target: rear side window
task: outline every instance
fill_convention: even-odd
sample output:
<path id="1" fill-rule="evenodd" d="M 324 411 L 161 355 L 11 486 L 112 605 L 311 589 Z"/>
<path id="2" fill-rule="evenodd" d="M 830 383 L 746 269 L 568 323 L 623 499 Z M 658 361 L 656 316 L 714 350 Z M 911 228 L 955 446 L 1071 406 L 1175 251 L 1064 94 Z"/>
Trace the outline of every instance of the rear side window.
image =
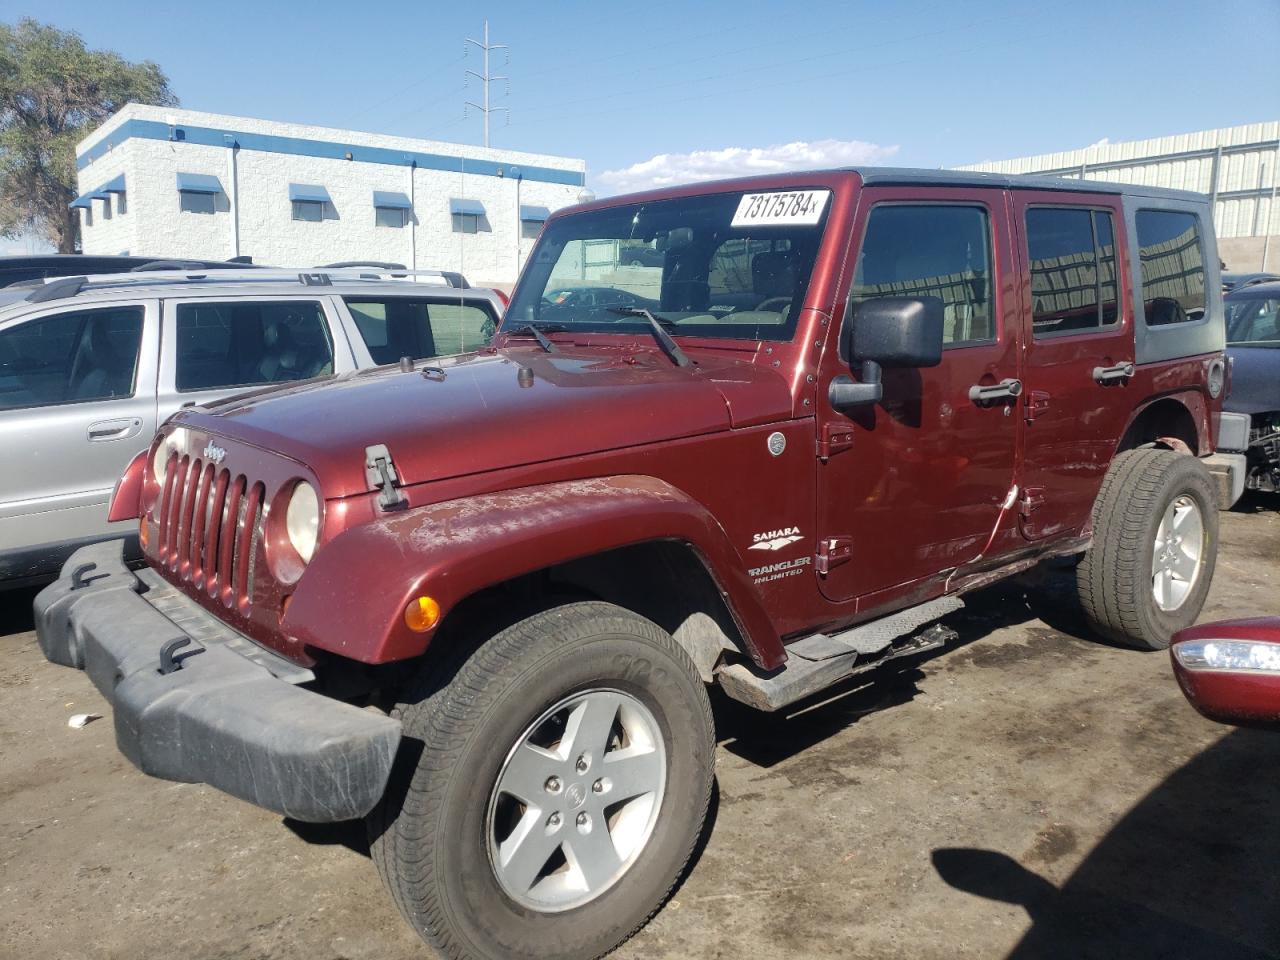
<path id="1" fill-rule="evenodd" d="M 1280 342 L 1280 297 L 1255 296 L 1251 297 L 1227 297 L 1225 304 L 1228 343 L 1265 343 Z"/>
<path id="2" fill-rule="evenodd" d="M 857 303 L 881 297 L 938 297 L 944 304 L 944 343 L 952 345 L 995 339 L 994 312 L 992 297 L 992 261 L 988 216 L 984 208 L 953 205 L 890 205 L 874 207 L 869 217 L 850 299 L 849 317 Z"/>
<path id="3" fill-rule="evenodd" d="M 1119 315 L 1116 255 L 1112 215 L 1108 212 L 1077 208 L 1031 208 L 1025 213 L 1033 309 L 1033 330 L 1036 337 L 1089 330 L 1116 323 Z"/>
<path id="4" fill-rule="evenodd" d="M 293 381 L 333 373 L 333 352 L 322 306 L 317 301 L 271 301 L 263 302 L 184 303 L 177 306 L 176 320 L 177 332 L 176 386 L 180 392 Z"/>
<path id="5" fill-rule="evenodd" d="M 23 323 L 0 332 L 0 409 L 8 409 L 107 400 L 132 396 L 143 326 L 143 307 L 129 307 L 71 312 Z"/>
<path id="6" fill-rule="evenodd" d="M 436 301 L 403 297 L 349 297 L 345 301 L 374 362 L 379 365 L 393 363 L 406 356 L 414 360 L 473 351 L 488 344 L 496 330 L 496 317 L 478 304 Z"/>
<path id="7" fill-rule="evenodd" d="M 1198 217 L 1190 212 L 1155 210 L 1138 210 L 1135 218 L 1141 265 L 1144 312 L 1147 326 L 1162 326 L 1198 320 L 1205 315 L 1205 266 Z"/>

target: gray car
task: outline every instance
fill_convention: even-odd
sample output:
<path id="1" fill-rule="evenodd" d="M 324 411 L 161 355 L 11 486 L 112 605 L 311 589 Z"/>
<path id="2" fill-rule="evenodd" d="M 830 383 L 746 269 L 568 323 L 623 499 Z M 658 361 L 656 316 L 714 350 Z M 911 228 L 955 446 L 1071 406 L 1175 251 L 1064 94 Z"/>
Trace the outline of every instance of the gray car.
<path id="1" fill-rule="evenodd" d="M 502 314 L 503 303 L 493 291 L 466 287 L 459 275 L 418 272 L 410 280 L 357 271 L 297 272 L 258 270 L 247 272 L 128 274 L 60 279 L 0 290 L 0 588 L 34 582 L 56 573 L 68 555 L 85 543 L 137 533 L 131 524 L 108 524 L 107 503 L 116 480 L 165 419 L 179 409 L 274 384 L 347 373 L 365 367 L 474 350 L 488 343 Z"/>

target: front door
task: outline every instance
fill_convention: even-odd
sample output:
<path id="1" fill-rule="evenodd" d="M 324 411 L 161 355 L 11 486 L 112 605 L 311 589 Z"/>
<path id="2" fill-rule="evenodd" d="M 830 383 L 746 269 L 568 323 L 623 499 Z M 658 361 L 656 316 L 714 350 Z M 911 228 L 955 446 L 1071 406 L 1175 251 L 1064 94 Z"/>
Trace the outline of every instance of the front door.
<path id="1" fill-rule="evenodd" d="M 1099 485 L 1119 441 L 1132 405 L 1122 397 L 1134 356 L 1133 321 L 1127 289 L 1124 224 L 1118 195 L 1072 195 L 1066 204 L 1062 194 L 1016 191 L 1013 196 L 1023 277 L 1022 292 L 1030 313 L 1030 335 L 1026 338 L 1024 414 L 1026 421 L 1020 514 L 1022 532 L 1027 539 L 1038 540 L 1079 529 L 1087 520 Z"/>
<path id="2" fill-rule="evenodd" d="M 824 361 L 819 416 L 819 521 L 821 589 L 830 600 L 858 599 L 858 609 L 884 603 L 911 591 L 912 586 L 981 556 L 1009 507 L 1020 427 L 1014 386 L 1002 397 L 1001 383 L 1019 378 L 1014 255 L 1006 217 L 1006 194 L 999 189 L 882 188 L 863 190 L 853 233 L 856 250 L 841 288 L 848 291 L 842 322 L 851 323 L 856 305 L 879 296 L 940 297 L 945 307 L 943 360 L 937 368 L 884 370 L 882 402 L 841 412 L 829 408 L 824 397 L 831 376 L 850 372 L 849 362 Z M 974 387 L 995 395 L 978 397 Z"/>
<path id="3" fill-rule="evenodd" d="M 155 380 L 160 328 L 154 302 L 137 302 L 90 308 L 64 306 L 11 322 L 0 329 L 0 506 L 0 579 L 36 572 L 21 567 L 39 557 L 41 547 L 131 532 L 134 524 L 107 525 L 107 503 L 113 487 L 133 457 L 147 446 L 156 428 Z"/>

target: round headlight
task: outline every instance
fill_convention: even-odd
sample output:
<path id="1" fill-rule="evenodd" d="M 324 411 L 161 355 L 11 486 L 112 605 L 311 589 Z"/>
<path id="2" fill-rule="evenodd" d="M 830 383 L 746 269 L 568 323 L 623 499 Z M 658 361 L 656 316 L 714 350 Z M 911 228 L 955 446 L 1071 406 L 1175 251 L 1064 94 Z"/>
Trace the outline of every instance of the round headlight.
<path id="1" fill-rule="evenodd" d="M 153 472 L 157 483 L 163 485 L 168 461 L 170 456 L 176 451 L 180 451 L 186 445 L 185 430 L 181 428 L 177 428 L 165 438 L 163 442 L 157 447 L 152 460 Z"/>
<path id="2" fill-rule="evenodd" d="M 291 544 L 304 562 L 309 562 L 314 552 L 318 539 L 320 512 L 319 500 L 315 490 L 311 485 L 304 481 L 298 483 L 291 496 L 286 511 L 286 530 Z"/>
<path id="3" fill-rule="evenodd" d="M 153 455 L 152 464 L 155 479 L 158 484 L 163 484 L 168 460 L 171 451 L 167 442 L 162 442 L 156 449 Z"/>

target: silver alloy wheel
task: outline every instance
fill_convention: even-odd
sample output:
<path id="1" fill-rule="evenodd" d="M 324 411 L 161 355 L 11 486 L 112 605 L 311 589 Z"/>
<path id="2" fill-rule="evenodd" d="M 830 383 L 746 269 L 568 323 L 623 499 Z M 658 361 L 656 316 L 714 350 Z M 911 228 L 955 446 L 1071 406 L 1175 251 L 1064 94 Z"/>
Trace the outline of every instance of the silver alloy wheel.
<path id="1" fill-rule="evenodd" d="M 490 796 L 486 818 L 486 839 L 492 868 L 505 893 L 521 905 L 544 913 L 568 910 L 591 901 L 615 884 L 637 859 L 651 837 L 665 792 L 667 767 L 662 733 L 651 711 L 635 697 L 615 689 L 595 689 L 574 694 L 551 707 L 525 729 L 507 755 Z"/>
<path id="2" fill-rule="evenodd" d="M 1179 609 L 1192 591 L 1201 570 L 1204 551 L 1204 525 L 1199 506 L 1191 496 L 1183 494 L 1169 505 L 1162 518 L 1153 544 L 1152 589 L 1155 600 L 1160 609 L 1168 612 Z"/>

